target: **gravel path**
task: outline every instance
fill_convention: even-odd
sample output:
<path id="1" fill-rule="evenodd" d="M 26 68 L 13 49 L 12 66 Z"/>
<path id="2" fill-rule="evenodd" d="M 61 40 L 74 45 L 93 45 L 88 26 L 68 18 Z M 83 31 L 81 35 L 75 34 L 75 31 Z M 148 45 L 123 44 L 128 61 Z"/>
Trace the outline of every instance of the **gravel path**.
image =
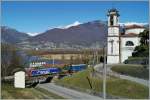
<path id="1" fill-rule="evenodd" d="M 38 87 L 45 89 L 51 92 L 63 97 L 69 99 L 91 99 L 89 100 L 93 99 L 96 100 L 94 99 L 99 100 L 103 99 L 101 98 L 100 97 L 91 95 L 81 92 L 70 89 L 56 85 L 53 83 L 48 83 L 44 84 L 39 84 Z"/>

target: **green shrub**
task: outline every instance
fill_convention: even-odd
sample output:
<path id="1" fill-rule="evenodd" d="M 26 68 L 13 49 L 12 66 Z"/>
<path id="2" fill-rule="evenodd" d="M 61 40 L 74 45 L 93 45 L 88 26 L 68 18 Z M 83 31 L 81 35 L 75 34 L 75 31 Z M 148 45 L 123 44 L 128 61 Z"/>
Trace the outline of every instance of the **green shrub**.
<path id="1" fill-rule="evenodd" d="M 128 59 L 123 62 L 126 64 L 137 64 L 144 65 L 148 65 L 149 61 L 149 58 L 147 57 L 129 57 Z"/>

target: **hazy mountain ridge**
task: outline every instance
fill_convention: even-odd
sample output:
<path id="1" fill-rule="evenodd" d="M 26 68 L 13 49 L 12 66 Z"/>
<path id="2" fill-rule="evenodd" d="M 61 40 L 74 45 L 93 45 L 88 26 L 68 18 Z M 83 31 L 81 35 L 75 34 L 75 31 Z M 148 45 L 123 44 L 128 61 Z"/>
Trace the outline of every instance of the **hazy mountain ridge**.
<path id="1" fill-rule="evenodd" d="M 0 42 L 4 42 L 13 44 L 17 44 L 22 48 L 26 47 L 29 48 L 51 48 L 66 48 L 73 47 L 77 48 L 91 47 L 93 48 L 97 46 L 100 47 L 103 45 L 104 41 L 106 42 L 107 34 L 107 21 L 104 21 L 97 20 L 93 21 L 72 26 L 65 28 L 56 28 L 50 29 L 46 31 L 35 36 L 30 36 L 23 32 L 20 32 L 12 28 L 11 28 L 4 26 L 1 27 L 1 33 L 2 41 Z M 149 24 L 145 24 L 147 25 L 143 25 L 147 28 L 149 28 Z M 122 32 L 122 30 L 123 26 L 120 26 L 120 32 Z"/>
<path id="2" fill-rule="evenodd" d="M 30 36 L 23 32 L 20 32 L 15 29 L 5 26 L 1 26 L 1 42 L 12 44 L 15 44 L 23 41 L 24 40 L 28 39 Z"/>
<path id="3" fill-rule="evenodd" d="M 101 42 L 105 40 L 103 39 L 106 39 L 107 31 L 107 26 L 106 22 L 102 22 L 102 21 L 97 20 L 95 21 L 89 22 L 77 25 L 78 26 L 73 26 L 66 29 L 56 28 L 48 30 L 36 36 L 30 38 L 29 40 L 30 42 L 41 41 L 48 42 L 46 41 L 50 42 L 59 43 L 78 44 L 83 45 L 83 44 L 87 45 L 91 45 L 91 44 L 96 42 L 99 41 Z"/>

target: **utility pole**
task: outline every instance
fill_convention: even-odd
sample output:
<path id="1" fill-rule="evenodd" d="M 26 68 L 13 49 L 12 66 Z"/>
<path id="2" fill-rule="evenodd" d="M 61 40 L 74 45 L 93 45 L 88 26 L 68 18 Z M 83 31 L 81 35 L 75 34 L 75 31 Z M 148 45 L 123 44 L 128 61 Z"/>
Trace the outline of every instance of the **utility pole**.
<path id="1" fill-rule="evenodd" d="M 99 54 L 97 50 L 96 54 L 97 56 L 97 65 L 99 62 Z"/>
<path id="2" fill-rule="evenodd" d="M 103 98 L 106 99 L 106 57 L 105 53 L 106 55 L 105 48 L 105 44 L 103 47 L 103 56 L 104 60 L 103 65 Z"/>
<path id="3" fill-rule="evenodd" d="M 54 55 L 53 57 L 53 68 L 54 66 Z"/>
<path id="4" fill-rule="evenodd" d="M 93 67 L 95 64 L 95 51 L 93 49 Z"/>

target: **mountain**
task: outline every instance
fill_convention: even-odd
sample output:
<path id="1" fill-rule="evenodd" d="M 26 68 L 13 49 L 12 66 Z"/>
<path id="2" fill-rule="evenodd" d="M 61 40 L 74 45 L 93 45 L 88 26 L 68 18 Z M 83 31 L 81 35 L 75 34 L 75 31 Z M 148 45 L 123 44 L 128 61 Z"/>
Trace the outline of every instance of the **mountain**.
<path id="1" fill-rule="evenodd" d="M 63 43 L 73 45 L 73 44 L 78 45 L 90 46 L 91 45 L 94 43 L 97 43 L 102 44 L 103 41 L 106 41 L 107 31 L 107 26 L 106 22 L 97 20 L 95 21 L 93 21 L 77 25 L 66 28 L 56 28 L 48 30 L 36 36 L 30 38 L 29 40 L 32 44 L 32 42 L 36 42 L 40 43 L 42 40 L 42 43 L 48 42 L 52 42 L 58 44 Z"/>
<path id="2" fill-rule="evenodd" d="M 29 49 L 36 49 L 34 48 L 42 49 L 61 48 L 83 48 L 88 47 L 93 48 L 102 47 L 102 46 L 105 40 L 106 43 L 107 33 L 107 29 L 108 29 L 106 21 L 94 20 L 96 21 L 91 21 L 86 23 L 82 23 L 76 22 L 72 24 L 68 25 L 64 27 L 60 27 L 51 29 L 49 29 L 46 31 L 35 36 L 30 36 L 25 33 L 17 31 L 17 30 L 4 26 L 1 27 L 1 30 L 2 42 L 6 42 L 8 43 L 15 44 L 19 45 L 20 48 Z M 120 26 L 120 33 L 124 32 L 123 31 L 123 27 L 125 26 Z M 144 26 L 147 28 L 150 26 L 148 24 Z"/>
<path id="3" fill-rule="evenodd" d="M 5 26 L 1 26 L 1 42 L 7 43 L 14 44 L 21 42 L 26 39 L 29 38 L 29 35 L 25 34 L 27 33 L 20 32 L 12 28 Z"/>

